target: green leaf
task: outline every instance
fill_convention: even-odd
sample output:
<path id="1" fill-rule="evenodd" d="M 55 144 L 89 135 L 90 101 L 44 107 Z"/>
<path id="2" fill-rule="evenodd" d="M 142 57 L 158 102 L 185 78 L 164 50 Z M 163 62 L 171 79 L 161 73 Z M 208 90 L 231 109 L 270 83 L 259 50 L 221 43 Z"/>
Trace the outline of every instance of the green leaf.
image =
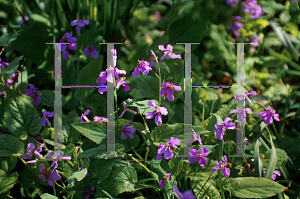
<path id="1" fill-rule="evenodd" d="M 0 157 L 7 156 L 21 156 L 23 153 L 24 148 L 24 144 L 17 138 L 14 136 L 6 134 L 2 135 L 1 134 L 0 145 Z"/>
<path id="2" fill-rule="evenodd" d="M 148 103 L 151 100 L 147 100 L 137 101 L 134 99 L 128 99 L 124 101 L 123 100 L 122 104 L 130 106 L 136 107 L 140 110 L 141 114 L 145 115 L 146 113 L 151 112 L 155 110 L 154 108 L 149 108 Z M 158 108 L 160 107 L 158 102 L 157 100 L 153 100 L 155 104 L 156 104 Z"/>
<path id="3" fill-rule="evenodd" d="M 242 198 L 261 198 L 270 197 L 284 191 L 285 187 L 278 183 L 269 179 L 262 178 L 248 177 L 241 177 L 237 178 L 231 178 L 231 182 L 232 192 L 234 196 Z"/>
<path id="4" fill-rule="evenodd" d="M 37 182 L 34 176 L 31 171 L 30 171 L 28 167 L 25 167 L 22 171 L 21 175 L 20 178 L 21 176 L 20 182 L 22 186 L 22 187 L 27 189 L 33 187 L 33 188 L 37 188 L 38 186 Z"/>
<path id="5" fill-rule="evenodd" d="M 175 137 L 182 140 L 183 142 L 184 136 L 184 124 L 180 123 L 182 124 L 176 124 L 172 125 L 168 124 L 163 124 L 156 127 L 155 127 L 151 133 L 151 137 L 156 144 L 158 144 L 162 142 L 166 142 L 169 141 L 170 137 Z M 204 134 L 210 133 L 209 131 L 204 128 L 196 126 L 192 126 L 192 129 L 194 129 L 195 133 L 199 135 Z M 190 132 L 191 138 L 192 140 L 192 132 Z"/>
<path id="6" fill-rule="evenodd" d="M 40 97 L 41 98 L 40 101 L 41 104 L 46 106 L 49 107 L 53 107 L 54 105 L 55 95 L 54 90 L 40 90 L 39 93 L 41 94 Z"/>
<path id="7" fill-rule="evenodd" d="M 5 177 L 0 180 L 0 194 L 4 193 L 8 191 L 13 187 L 16 182 L 17 184 L 18 176 L 19 176 L 17 172 L 14 172 L 12 173 L 8 176 Z"/>
<path id="8" fill-rule="evenodd" d="M 103 180 L 100 184 L 100 186 L 109 193 L 113 194 L 114 195 L 119 195 L 120 193 L 127 192 L 131 192 L 135 190 L 135 184 L 137 181 L 137 174 L 134 168 L 133 167 L 129 167 L 119 166 L 121 167 L 116 167 L 112 170 L 110 175 L 109 175 L 108 179 Z"/>
<path id="9" fill-rule="evenodd" d="M 80 171 L 74 172 L 68 179 L 68 183 L 69 181 L 70 186 L 73 186 L 75 181 L 74 177 L 75 179 L 76 177 L 77 181 L 80 181 L 86 176 L 87 172 L 87 168 L 85 168 Z"/>
<path id="10" fill-rule="evenodd" d="M 45 194 L 42 194 L 41 198 L 44 199 L 58 199 L 58 197 L 52 195 L 47 193 L 43 193 Z"/>
<path id="11" fill-rule="evenodd" d="M 283 148 L 292 160 L 295 160 L 299 158 L 300 156 L 300 149 L 299 151 L 300 145 L 300 138 L 295 137 L 293 138 L 284 137 L 281 141 L 282 141 Z"/>
<path id="12" fill-rule="evenodd" d="M 32 135 L 37 135 L 40 131 L 42 127 L 41 123 L 41 119 L 38 113 L 31 103 L 25 95 L 20 95 L 18 92 L 10 90 L 11 89 L 6 89 L 7 96 L 5 100 L 5 115 L 4 113 L 5 122 L 8 128 L 12 134 L 19 137 L 20 139 L 25 140 L 26 140 L 29 132 Z"/>
<path id="13" fill-rule="evenodd" d="M 9 156 L 11 157 L 1 157 L 0 160 L 0 169 L 6 172 L 7 174 L 11 172 L 15 167 L 18 161 L 17 157 L 13 156 Z"/>
<path id="14" fill-rule="evenodd" d="M 76 82 L 77 85 L 97 85 L 97 81 L 96 81 L 102 69 L 103 59 L 103 55 L 101 55 L 96 59 L 94 59 L 84 67 L 80 70 L 78 78 Z M 74 95 L 78 100 L 82 99 L 89 94 L 95 90 L 95 88 L 91 88 L 87 89 L 76 89 Z"/>
<path id="15" fill-rule="evenodd" d="M 126 81 L 130 88 L 129 94 L 137 100 L 140 100 L 145 98 L 149 98 L 158 100 L 159 93 L 158 89 L 159 85 L 159 81 L 157 77 L 147 75 L 147 76 L 140 74 L 138 77 L 134 78 L 130 78 L 127 80 Z"/>
<path id="16" fill-rule="evenodd" d="M 278 3 L 274 0 L 269 0 L 267 1 L 260 1 L 259 4 L 263 9 L 265 13 L 269 13 L 273 15 L 274 15 L 278 12 L 284 9 L 285 7 L 285 6 L 279 3 Z"/>
<path id="17" fill-rule="evenodd" d="M 6 83 L 7 79 L 9 79 L 14 72 L 18 69 L 19 65 L 19 61 L 23 59 L 23 56 L 19 56 L 19 57 L 14 58 L 12 62 L 9 63 L 9 66 L 3 69 L 0 69 L 0 74 L 2 74 L 4 78 L 4 79 Z"/>
<path id="18" fill-rule="evenodd" d="M 269 163 L 266 170 L 264 177 L 268 179 L 271 179 L 276 166 L 277 160 L 277 155 L 275 147 L 273 143 L 272 137 L 270 133 L 268 134 L 270 134 L 270 138 L 271 146 L 272 146 L 270 158 Z"/>
<path id="19" fill-rule="evenodd" d="M 277 159 L 276 168 L 279 168 L 283 163 L 287 162 L 287 154 L 284 150 L 276 148 Z M 270 158 L 272 154 L 272 149 L 265 152 L 265 157 L 262 162 L 263 162 L 263 167 L 264 165 L 265 169 L 270 161 Z"/>
<path id="20" fill-rule="evenodd" d="M 19 78 L 18 76 L 18 81 L 15 85 L 15 90 L 16 90 L 20 89 L 22 94 L 23 91 L 24 93 L 24 90 L 28 88 L 27 73 L 26 67 L 22 67 L 20 71 Z"/>
<path id="21" fill-rule="evenodd" d="M 204 183 L 207 181 L 203 181 L 195 180 L 194 182 L 193 180 L 191 186 L 196 196 L 202 196 L 202 198 L 206 198 L 221 199 L 221 196 L 219 192 L 216 188 L 217 187 L 213 186 L 210 182 Z M 205 187 L 204 185 L 205 184 Z"/>
<path id="22" fill-rule="evenodd" d="M 50 30 L 46 24 L 35 18 L 30 18 L 29 24 L 24 24 L 22 28 L 19 32 L 17 32 L 18 36 L 16 40 L 15 40 L 11 43 L 11 47 L 18 52 L 26 57 L 27 61 L 31 61 L 33 62 L 38 66 L 42 64 L 45 60 L 44 53 L 47 47 L 46 42 L 50 42 L 49 34 L 49 30 Z"/>
<path id="23" fill-rule="evenodd" d="M 105 179 L 110 175 L 112 168 L 112 167 L 115 162 L 116 161 L 122 159 L 122 158 L 117 157 L 115 158 L 100 159 L 96 160 L 95 169 L 97 176 L 101 181 Z"/>
<path id="24" fill-rule="evenodd" d="M 298 61 L 299 61 L 299 59 L 298 57 L 297 52 L 294 47 L 290 40 L 285 31 L 282 30 L 282 27 L 281 27 L 275 22 L 271 20 L 269 22 L 271 26 L 274 30 L 283 44 L 284 46 L 295 60 Z"/>
<path id="25" fill-rule="evenodd" d="M 92 122 L 76 123 L 72 123 L 71 126 L 77 130 L 77 131 L 91 140 L 97 144 L 99 144 L 106 139 L 106 124 L 105 122 L 93 121 Z"/>
<path id="26" fill-rule="evenodd" d="M 182 18 L 174 22 L 171 26 L 169 32 L 169 41 L 170 43 L 181 42 L 200 42 L 205 36 L 208 31 L 208 23 L 209 19 L 208 17 L 210 14 L 208 10 L 202 8 L 200 13 L 200 11 L 193 12 L 188 14 Z"/>
<path id="27" fill-rule="evenodd" d="M 83 158 L 87 157 L 98 158 L 98 156 L 102 155 L 106 155 L 104 154 L 107 153 L 106 148 L 106 144 L 104 144 L 97 147 L 93 148 L 85 151 L 81 153 L 79 153 L 78 158 Z M 115 145 L 115 150 L 116 152 L 124 150 L 124 145 L 117 143 Z"/>

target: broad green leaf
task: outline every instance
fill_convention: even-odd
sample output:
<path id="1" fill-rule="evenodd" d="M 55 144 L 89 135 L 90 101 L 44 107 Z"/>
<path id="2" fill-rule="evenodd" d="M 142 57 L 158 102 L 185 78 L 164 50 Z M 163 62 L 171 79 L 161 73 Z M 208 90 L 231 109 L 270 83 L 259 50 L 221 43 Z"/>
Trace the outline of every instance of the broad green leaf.
<path id="1" fill-rule="evenodd" d="M 154 142 L 158 144 L 162 142 L 165 143 L 168 141 L 169 141 L 170 137 L 175 137 L 182 140 L 183 142 L 184 136 L 184 124 L 180 123 L 182 124 L 176 124 L 172 125 L 168 124 L 162 124 L 154 128 L 152 132 L 151 133 L 151 138 L 152 138 Z M 196 126 L 192 126 L 192 129 L 194 129 L 195 133 L 199 135 L 204 134 L 210 133 L 209 131 L 204 128 Z M 192 132 L 190 132 L 190 138 L 193 139 Z"/>
<path id="2" fill-rule="evenodd" d="M 121 166 L 119 167 L 115 167 L 111 172 L 108 178 L 104 180 L 100 183 L 100 186 L 106 191 L 111 194 L 115 195 L 119 195 L 120 193 L 127 192 L 131 192 L 135 190 L 135 184 L 137 181 L 137 174 L 134 168 L 132 167 L 127 167 Z"/>
<path id="3" fill-rule="evenodd" d="M 46 24 L 35 18 L 30 18 L 29 24 L 24 24 L 22 28 L 19 32 L 17 32 L 18 36 L 17 39 L 12 42 L 11 45 L 12 48 L 17 51 L 25 57 L 29 62 L 29 60 L 34 63 L 38 66 L 42 64 L 45 60 L 44 53 L 47 47 L 46 42 L 49 42 L 49 31 L 50 29 Z"/>
<path id="4" fill-rule="evenodd" d="M 77 143 L 78 139 L 79 139 L 79 135 L 80 133 L 76 130 L 74 128 L 70 128 L 72 123 L 74 123 L 79 122 L 79 118 L 77 113 L 76 110 L 74 110 L 70 112 L 65 116 L 63 115 L 62 125 L 63 127 L 66 131 L 68 135 L 68 139 L 70 143 Z"/>
<path id="5" fill-rule="evenodd" d="M 267 1 L 260 1 L 259 4 L 263 9 L 265 13 L 269 13 L 273 15 L 274 15 L 278 12 L 284 9 L 286 7 L 280 3 L 278 3 L 274 0 L 269 0 Z"/>
<path id="6" fill-rule="evenodd" d="M 88 138 L 97 144 L 99 144 L 104 140 L 106 139 L 106 124 L 105 122 L 94 121 L 90 122 L 78 123 L 73 123 L 70 125 L 80 133 Z"/>
<path id="7" fill-rule="evenodd" d="M 9 156 L 11 157 L 1 157 L 0 160 L 0 169 L 4 171 L 8 174 L 14 169 L 18 161 L 18 158 L 14 156 Z"/>
<path id="8" fill-rule="evenodd" d="M 19 61 L 23 59 L 23 56 L 21 56 L 14 58 L 14 60 L 13 61 L 9 63 L 9 66 L 3 69 L 0 69 L 0 74 L 2 74 L 4 78 L 4 79 L 6 83 L 6 80 L 10 78 L 13 73 L 16 72 L 17 68 L 18 70 L 19 65 Z"/>
<path id="9" fill-rule="evenodd" d="M 68 183 L 69 181 L 70 186 L 73 186 L 75 181 L 74 177 L 75 178 L 79 181 L 80 181 L 86 176 L 87 172 L 87 168 L 85 168 L 80 171 L 74 172 L 68 179 Z"/>
<path id="10" fill-rule="evenodd" d="M 20 178 L 20 182 L 22 186 L 22 187 L 27 189 L 33 187 L 33 188 L 37 188 L 38 186 L 38 184 L 34 176 L 33 174 L 32 176 L 32 172 L 27 168 L 29 167 L 25 167 L 22 171 Z"/>
<path id="11" fill-rule="evenodd" d="M 110 175 L 112 168 L 112 167 L 115 162 L 116 161 L 122 159 L 122 158 L 117 157 L 115 158 L 100 159 L 96 160 L 95 167 L 95 169 L 97 176 L 101 181 L 105 179 Z"/>
<path id="12" fill-rule="evenodd" d="M 140 74 L 138 77 L 134 78 L 130 78 L 127 80 L 126 80 L 128 85 L 130 88 L 129 94 L 130 94 L 134 99 L 139 100 L 146 98 L 159 100 L 158 99 L 159 93 L 158 89 L 159 85 L 159 81 L 157 77 L 147 75 L 147 76 Z"/>
<path id="13" fill-rule="evenodd" d="M 54 105 L 55 95 L 54 90 L 40 90 L 39 93 L 41 94 L 40 97 L 41 98 L 40 102 L 41 104 L 46 106 L 49 107 L 53 107 Z"/>
<path id="14" fill-rule="evenodd" d="M 221 196 L 219 192 L 216 188 L 217 187 L 213 186 L 210 182 L 204 183 L 207 181 L 202 181 L 196 180 L 198 181 L 192 181 L 191 186 L 196 196 L 202 196 L 202 198 L 206 198 L 221 199 Z M 204 185 L 205 184 L 205 187 Z"/>
<path id="15" fill-rule="evenodd" d="M 24 144 L 17 138 L 14 136 L 6 134 L 2 135 L 1 134 L 0 145 L 0 157 L 3 156 L 21 156 L 23 153 L 24 148 Z"/>
<path id="16" fill-rule="evenodd" d="M 28 99 L 25 95 L 21 95 L 17 92 L 6 88 L 7 96 L 5 100 L 5 115 L 4 113 L 5 122 L 11 133 L 23 140 L 27 139 L 28 133 L 32 135 L 37 135 L 40 131 L 42 127 L 41 123 L 41 119 L 40 116 L 33 105 Z"/>
<path id="17" fill-rule="evenodd" d="M 44 199 L 58 199 L 58 197 L 52 195 L 47 193 L 43 193 L 45 194 L 41 195 L 41 198 Z"/>
<path id="18" fill-rule="evenodd" d="M 284 150 L 276 148 L 277 159 L 276 168 L 280 167 L 283 163 L 287 162 L 287 154 Z M 265 157 L 262 162 L 263 162 L 263 165 L 265 169 L 270 161 L 270 158 L 272 153 L 272 149 L 270 150 L 265 152 Z"/>
<path id="19" fill-rule="evenodd" d="M 136 107 L 140 110 L 141 114 L 145 115 L 146 113 L 151 112 L 155 110 L 154 108 L 149 108 L 148 103 L 151 100 L 147 100 L 137 101 L 134 99 L 128 99 L 124 101 L 123 100 L 122 104 L 127 105 L 130 107 L 131 106 Z M 158 108 L 160 107 L 159 104 L 157 100 L 153 100 L 155 104 L 156 104 Z"/>
<path id="20" fill-rule="evenodd" d="M 264 178 L 246 177 L 242 177 L 240 178 L 231 178 L 231 184 L 232 190 L 231 190 L 234 196 L 242 198 L 263 198 L 270 197 L 284 191 L 285 189 L 284 190 L 285 187 L 278 183 L 272 180 Z"/>
<path id="21" fill-rule="evenodd" d="M 8 191 L 13 187 L 15 183 L 17 183 L 18 178 L 19 174 L 16 172 L 11 173 L 10 175 L 3 178 L 2 179 L 0 182 L 0 194 L 4 193 Z"/>
<path id="22" fill-rule="evenodd" d="M 85 151 L 81 153 L 79 153 L 78 158 L 83 158 L 87 157 L 98 158 L 98 156 L 102 155 L 106 155 L 104 154 L 107 153 L 106 148 L 106 144 L 104 144 L 97 147 L 93 148 Z M 116 152 L 124 150 L 124 145 L 117 143 L 115 145 L 115 150 Z"/>
<path id="23" fill-rule="evenodd" d="M 208 24 L 210 12 L 206 9 L 201 8 L 201 13 L 200 10 L 199 10 L 191 12 L 183 17 L 183 18 L 179 19 L 172 24 L 169 31 L 169 41 L 170 43 L 181 42 L 200 42 L 205 36 L 208 31 Z"/>
<path id="24" fill-rule="evenodd" d="M 94 59 L 83 68 L 80 70 L 79 75 L 77 81 L 76 80 L 77 85 L 97 85 L 97 81 L 96 81 L 102 69 L 103 60 L 103 56 L 102 55 L 98 55 L 100 56 L 96 59 Z M 90 94 L 96 89 L 94 88 L 90 88 L 86 89 L 80 88 L 82 89 L 76 89 L 74 96 L 79 100 L 84 98 Z"/>

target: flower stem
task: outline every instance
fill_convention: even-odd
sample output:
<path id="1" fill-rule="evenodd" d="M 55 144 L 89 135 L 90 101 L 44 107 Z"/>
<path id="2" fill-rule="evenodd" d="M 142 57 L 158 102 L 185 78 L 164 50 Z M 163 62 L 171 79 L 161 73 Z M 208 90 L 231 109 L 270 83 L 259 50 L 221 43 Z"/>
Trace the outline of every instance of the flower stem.
<path id="1" fill-rule="evenodd" d="M 149 174 L 150 172 L 150 170 L 143 164 L 135 158 L 131 156 L 130 157 L 144 168 L 145 168 L 145 169 Z"/>
<path id="2" fill-rule="evenodd" d="M 37 182 L 39 187 L 38 193 L 41 197 L 42 193 L 42 190 L 38 179 L 36 175 L 32 169 L 22 158 L 18 157 L 29 169 L 31 171 Z"/>
<path id="3" fill-rule="evenodd" d="M 159 105 L 161 105 L 161 98 L 162 98 L 160 94 L 161 90 L 161 77 L 160 68 L 160 64 L 158 63 L 159 77 Z"/>

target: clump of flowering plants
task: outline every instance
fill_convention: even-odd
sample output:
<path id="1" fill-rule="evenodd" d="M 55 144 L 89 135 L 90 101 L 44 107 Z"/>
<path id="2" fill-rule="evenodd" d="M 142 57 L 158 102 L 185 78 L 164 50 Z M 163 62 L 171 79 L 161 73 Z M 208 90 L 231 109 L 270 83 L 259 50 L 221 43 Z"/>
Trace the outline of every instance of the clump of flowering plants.
<path id="1" fill-rule="evenodd" d="M 2 3 L 6 9 L 19 17 L 0 28 L 4 35 L 0 37 L 0 43 L 12 36 L 1 56 L 0 63 L 0 198 L 162 198 L 166 199 L 217 198 L 265 198 L 269 197 L 296 198 L 299 194 L 299 92 L 283 84 L 297 82 L 298 58 L 296 51 L 299 47 L 296 31 L 298 26 L 297 1 L 289 1 L 284 5 L 274 1 L 269 3 L 253 0 L 225 0 L 221 2 L 201 1 L 175 1 L 171 11 L 164 12 L 159 1 L 151 7 L 151 12 L 158 16 L 156 20 L 142 18 L 145 11 L 139 9 L 148 3 L 133 1 L 132 5 L 124 1 L 102 2 L 77 0 L 76 5 L 71 1 L 54 1 L 55 7 L 49 11 L 49 0 L 27 5 L 25 0 L 20 7 L 16 2 L 13 8 L 7 3 Z M 240 46 L 229 45 L 230 42 L 250 42 L 246 49 L 244 57 L 246 74 L 244 92 L 236 94 L 235 82 L 236 60 L 235 49 L 241 50 Z M 42 43 L 53 41 L 57 45 L 39 46 L 36 51 L 30 44 L 28 35 Z M 186 43 L 178 43 L 188 39 L 203 40 L 198 48 L 190 49 Z M 58 46 L 61 57 L 53 62 L 52 47 Z M 280 16 L 278 22 L 286 24 L 282 30 L 270 17 Z M 192 80 L 190 85 L 187 70 L 190 65 L 188 60 L 192 61 Z M 166 32 L 160 32 L 147 22 L 161 27 L 167 26 Z M 50 69 L 61 61 L 62 72 Z M 15 27 L 17 35 L 10 35 L 3 32 Z M 121 41 L 125 44 L 112 46 L 110 41 Z M 216 89 L 202 84 L 218 84 Z M 25 55 L 10 60 L 17 54 Z M 280 54 L 272 50 L 275 45 Z M 80 5 L 87 9 L 76 10 Z M 191 101 L 186 100 L 190 91 Z M 17 25 L 21 16 L 23 21 Z"/>

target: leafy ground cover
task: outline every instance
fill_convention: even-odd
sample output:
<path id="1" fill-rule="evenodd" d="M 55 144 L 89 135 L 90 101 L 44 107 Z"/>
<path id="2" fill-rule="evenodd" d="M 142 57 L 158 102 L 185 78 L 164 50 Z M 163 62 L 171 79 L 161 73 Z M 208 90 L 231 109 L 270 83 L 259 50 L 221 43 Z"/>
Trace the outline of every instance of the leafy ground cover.
<path id="1" fill-rule="evenodd" d="M 0 47 L 0 198 L 79 198 L 164 198 L 169 199 L 214 198 L 300 198 L 300 192 L 300 111 L 299 88 L 300 64 L 299 60 L 300 36 L 299 30 L 300 18 L 299 2 L 295 0 L 243 0 L 163 0 L 156 1 L 140 0 L 61 0 L 0 0 L 0 18 L 1 24 Z M 191 127 L 185 122 L 185 74 L 186 48 L 180 42 L 201 42 L 192 45 L 191 112 L 192 116 Z M 90 88 L 61 88 L 61 99 L 55 99 L 55 61 L 54 50 L 56 45 L 61 45 L 62 64 L 61 85 L 82 85 L 99 86 Z M 244 43 L 244 63 L 245 85 L 244 94 L 237 94 L 237 43 Z M 107 156 L 107 130 L 112 122 L 115 128 L 115 156 Z M 62 100 L 62 129 L 60 133 L 54 131 L 55 100 Z M 114 89 L 114 121 L 109 120 L 107 89 L 111 85 Z M 235 156 L 238 146 L 245 150 L 242 157 Z M 241 140 L 236 140 L 236 133 L 242 131 L 246 136 Z M 61 151 L 56 151 L 58 134 L 61 138 Z M 110 42 L 121 42 L 109 50 L 106 44 Z M 190 129 L 187 141 L 184 133 L 186 126 Z M 243 108 L 236 107 L 239 102 L 243 102 Z M 212 85 L 228 85 L 222 88 Z M 113 64 L 107 69 L 109 60 Z M 114 60 L 108 59 L 108 53 Z"/>

